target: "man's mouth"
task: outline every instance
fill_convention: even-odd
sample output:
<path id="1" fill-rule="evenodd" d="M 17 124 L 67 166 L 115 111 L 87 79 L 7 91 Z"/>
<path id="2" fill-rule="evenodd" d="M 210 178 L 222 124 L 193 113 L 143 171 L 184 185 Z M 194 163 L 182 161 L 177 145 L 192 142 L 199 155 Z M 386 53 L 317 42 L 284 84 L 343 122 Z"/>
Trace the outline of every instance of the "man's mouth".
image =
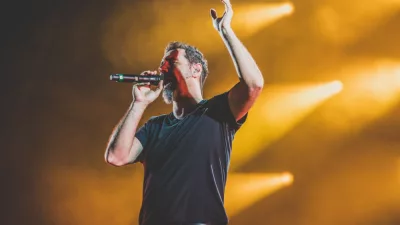
<path id="1" fill-rule="evenodd" d="M 166 73 L 162 75 L 164 75 L 164 83 L 167 84 L 165 83 L 170 83 L 175 82 L 175 77 L 171 74 Z"/>
<path id="2" fill-rule="evenodd" d="M 164 74 L 164 83 L 163 85 L 165 89 L 171 90 L 171 91 L 175 89 L 177 82 L 175 77 L 171 74 Z"/>

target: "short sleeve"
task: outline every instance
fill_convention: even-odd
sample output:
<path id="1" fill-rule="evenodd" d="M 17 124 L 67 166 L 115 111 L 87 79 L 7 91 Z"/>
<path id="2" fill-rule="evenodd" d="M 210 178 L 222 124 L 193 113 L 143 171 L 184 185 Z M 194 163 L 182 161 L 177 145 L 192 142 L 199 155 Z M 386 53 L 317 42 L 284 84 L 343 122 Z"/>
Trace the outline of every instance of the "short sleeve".
<path id="1" fill-rule="evenodd" d="M 139 162 L 143 163 L 144 159 L 145 151 L 147 142 L 149 138 L 149 130 L 150 130 L 149 126 L 149 122 L 147 122 L 139 128 L 136 133 L 135 136 L 140 142 L 142 144 L 143 148 L 142 152 L 139 155 L 135 160 L 133 163 L 135 163 Z"/>
<path id="2" fill-rule="evenodd" d="M 146 144 L 148 139 L 148 132 L 149 128 L 148 127 L 148 123 L 146 123 L 138 129 L 135 135 L 135 136 L 141 143 L 144 148 Z"/>
<path id="3" fill-rule="evenodd" d="M 214 117 L 218 119 L 219 121 L 227 123 L 231 128 L 237 130 L 243 125 L 247 118 L 248 113 L 247 113 L 239 120 L 237 122 L 230 108 L 228 98 L 228 93 L 230 92 L 225 92 L 225 93 L 218 95 L 215 96 L 209 100 L 209 106 L 210 112 L 213 116 Z"/>

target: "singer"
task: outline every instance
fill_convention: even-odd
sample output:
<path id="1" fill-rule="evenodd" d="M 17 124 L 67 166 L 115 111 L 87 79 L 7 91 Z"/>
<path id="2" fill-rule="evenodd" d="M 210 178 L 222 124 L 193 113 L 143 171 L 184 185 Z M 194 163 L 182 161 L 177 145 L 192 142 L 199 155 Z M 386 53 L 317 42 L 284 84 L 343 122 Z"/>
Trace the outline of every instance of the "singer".
<path id="1" fill-rule="evenodd" d="M 197 48 L 181 42 L 171 42 L 167 46 L 158 71 L 164 75 L 164 79 L 159 82 L 157 88 L 150 88 L 150 84 L 135 83 L 132 90 L 133 100 L 125 114 L 112 132 L 106 148 L 105 157 L 106 162 L 115 166 L 121 166 L 139 162 L 143 164 L 144 170 L 143 199 L 139 217 L 139 225 L 228 225 L 228 218 L 224 206 L 224 193 L 233 139 L 235 134 L 246 120 L 248 112 L 262 91 L 264 82 L 263 77 L 253 58 L 235 34 L 231 26 L 233 12 L 230 0 L 222 0 L 225 6 L 224 16 L 218 17 L 214 8 L 210 11 L 213 24 L 229 52 L 231 56 L 238 75 L 238 83 L 228 90 L 209 99 L 203 99 L 203 86 L 208 74 L 207 62 L 203 55 Z M 162 93 L 164 101 L 168 104 L 172 104 L 172 113 L 151 117 L 143 126 L 137 127 L 146 108 Z M 146 71 L 141 74 L 157 76 L 157 71 Z"/>

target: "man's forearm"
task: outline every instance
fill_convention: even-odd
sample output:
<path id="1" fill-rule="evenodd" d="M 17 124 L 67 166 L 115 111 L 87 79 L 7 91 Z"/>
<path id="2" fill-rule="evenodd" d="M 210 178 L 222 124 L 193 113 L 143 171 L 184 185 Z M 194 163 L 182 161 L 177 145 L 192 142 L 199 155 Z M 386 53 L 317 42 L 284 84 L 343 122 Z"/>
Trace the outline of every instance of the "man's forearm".
<path id="1" fill-rule="evenodd" d="M 128 157 L 131 149 L 132 145 L 137 129 L 138 125 L 147 106 L 139 103 L 132 102 L 129 108 L 123 117 L 117 125 L 113 131 L 108 142 L 105 155 L 105 160 L 109 163 L 111 158 L 117 158 L 117 160 L 121 160 L 125 157 Z"/>
<path id="2" fill-rule="evenodd" d="M 220 34 L 233 60 L 234 65 L 237 71 L 238 75 L 242 82 L 244 82 L 249 89 L 255 88 L 259 88 L 263 87 L 264 82 L 262 74 L 253 58 L 246 48 L 241 42 L 231 28 L 222 28 Z"/>

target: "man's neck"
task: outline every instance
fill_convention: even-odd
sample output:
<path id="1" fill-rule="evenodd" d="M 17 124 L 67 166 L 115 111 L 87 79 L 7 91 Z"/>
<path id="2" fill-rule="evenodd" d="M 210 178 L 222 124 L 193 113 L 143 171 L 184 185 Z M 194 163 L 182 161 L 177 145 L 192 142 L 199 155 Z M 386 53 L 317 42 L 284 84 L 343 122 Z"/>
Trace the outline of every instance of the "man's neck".
<path id="1" fill-rule="evenodd" d="M 178 119 L 181 119 L 194 110 L 199 102 L 203 100 L 202 96 L 201 95 L 197 97 L 176 97 L 173 101 L 173 112 L 174 116 Z"/>
<path id="2" fill-rule="evenodd" d="M 181 119 L 195 109 L 197 104 L 203 99 L 202 95 L 202 91 L 198 83 L 194 82 L 192 81 L 194 80 L 187 80 L 192 82 L 178 83 L 178 88 L 174 91 L 173 98 L 173 111 L 174 115 L 177 119 Z"/>

